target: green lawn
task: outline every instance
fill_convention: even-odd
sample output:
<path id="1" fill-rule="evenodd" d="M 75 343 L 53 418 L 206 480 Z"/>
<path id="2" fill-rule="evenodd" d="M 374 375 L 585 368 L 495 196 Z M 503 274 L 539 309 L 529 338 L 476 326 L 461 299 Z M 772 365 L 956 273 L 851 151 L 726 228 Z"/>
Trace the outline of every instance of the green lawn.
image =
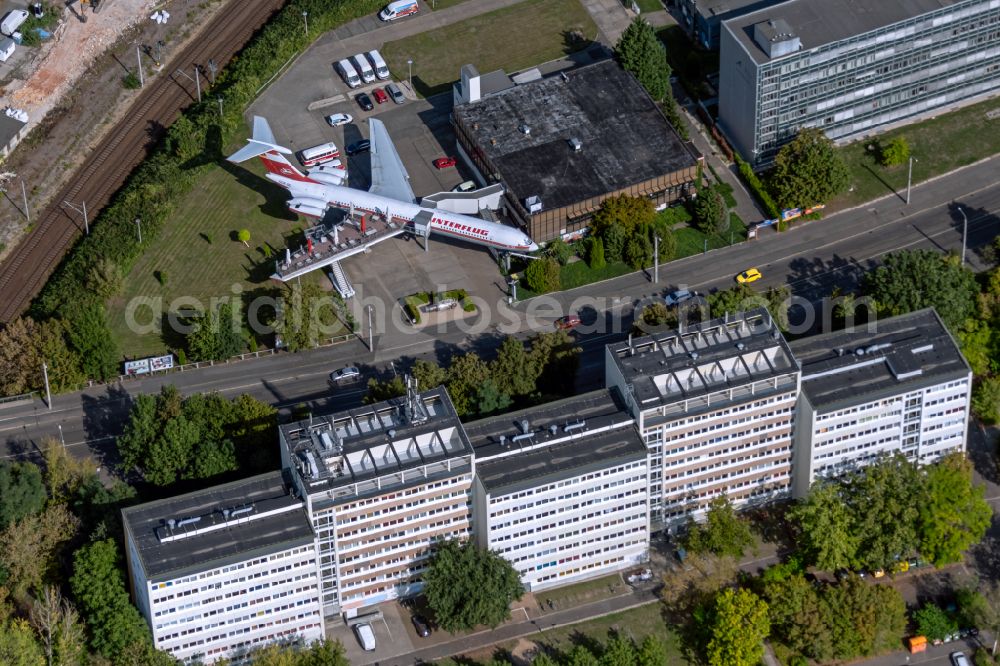
<path id="1" fill-rule="evenodd" d="M 482 74 L 501 68 L 510 73 L 558 58 L 587 46 L 597 36 L 597 27 L 578 0 L 526 0 L 519 4 L 396 41 L 386 43 L 380 51 L 397 79 L 408 77 L 407 59 L 413 59 L 413 83 L 417 92 L 424 97 L 450 90 L 464 64 L 473 64 Z M 581 41 L 571 41 L 574 31 L 586 37 Z"/>
<path id="2" fill-rule="evenodd" d="M 174 300 L 180 297 L 193 298 L 207 306 L 212 297 L 231 296 L 242 287 L 243 292 L 278 286 L 268 278 L 273 272 L 273 262 L 265 259 L 263 246 L 270 244 L 275 256 L 285 248 L 286 242 L 304 224 L 285 208 L 286 192 L 263 178 L 264 169 L 258 160 L 236 165 L 214 166 L 204 171 L 197 186 L 178 204 L 174 214 L 165 224 L 156 246 L 149 249 L 126 278 L 122 296 L 109 303 L 110 327 L 126 357 L 141 357 L 159 353 L 180 344 L 177 338 L 156 333 L 139 335 L 127 327 L 125 312 L 127 304 L 136 297 L 161 298 L 166 313 Z M 246 228 L 251 232 L 250 248 L 234 239 L 236 230 Z M 143 309 L 137 318 L 142 323 L 148 322 L 148 310 Z M 162 286 L 155 276 L 160 271 L 167 275 Z M 317 271 L 313 279 L 320 279 Z M 178 303 L 189 308 L 189 303 Z"/>
<path id="3" fill-rule="evenodd" d="M 878 137 L 878 141 L 886 142 L 901 135 L 908 141 L 915 161 L 913 167 L 913 182 L 917 183 L 1000 152 L 1000 118 L 990 120 L 985 114 L 990 111 L 1000 109 L 1000 100 L 993 99 L 918 123 L 887 132 Z M 877 140 L 868 138 L 838 149 L 852 172 L 853 190 L 835 199 L 825 213 L 861 204 L 878 197 L 895 192 L 905 196 L 907 177 L 907 165 L 886 168 L 879 166 L 873 153 L 866 149 Z"/>
<path id="4" fill-rule="evenodd" d="M 688 226 L 675 229 L 675 236 L 677 244 L 675 259 L 703 253 L 706 247 L 706 239 L 708 250 L 717 249 L 741 242 L 746 239 L 746 226 L 735 213 L 730 213 L 730 235 L 706 234 L 693 227 Z"/>
<path id="5" fill-rule="evenodd" d="M 664 7 L 660 0 L 635 0 L 636 4 L 639 6 L 641 13 L 646 13 L 659 11 L 663 11 Z"/>
<path id="6" fill-rule="evenodd" d="M 560 275 L 560 280 L 563 290 L 570 289 L 592 283 L 620 276 L 635 271 L 631 267 L 622 262 L 608 262 L 604 268 L 595 270 L 590 268 L 584 260 L 569 263 L 561 268 Z"/>
<path id="7" fill-rule="evenodd" d="M 588 603 L 618 595 L 629 590 L 619 574 L 614 574 L 566 586 L 557 588 L 539 593 L 537 599 L 541 605 L 551 600 L 557 611 L 577 605 Z"/>
<path id="8" fill-rule="evenodd" d="M 470 0 L 425 0 L 425 5 L 434 11 L 445 9 L 468 1 Z"/>

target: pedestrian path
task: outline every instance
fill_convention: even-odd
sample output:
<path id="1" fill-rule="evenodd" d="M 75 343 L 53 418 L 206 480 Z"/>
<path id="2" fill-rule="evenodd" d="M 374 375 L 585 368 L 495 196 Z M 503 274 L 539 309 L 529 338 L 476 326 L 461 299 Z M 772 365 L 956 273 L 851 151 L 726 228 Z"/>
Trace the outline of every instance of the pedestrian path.
<path id="1" fill-rule="evenodd" d="M 616 44 L 622 33 L 636 15 L 625 7 L 620 0 L 580 0 L 597 25 L 603 42 L 612 47 Z"/>

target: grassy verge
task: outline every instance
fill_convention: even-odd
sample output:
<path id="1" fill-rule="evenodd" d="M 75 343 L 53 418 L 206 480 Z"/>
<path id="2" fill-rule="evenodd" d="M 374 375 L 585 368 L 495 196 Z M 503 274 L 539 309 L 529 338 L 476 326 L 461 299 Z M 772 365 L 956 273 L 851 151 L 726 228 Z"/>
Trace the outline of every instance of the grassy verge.
<path id="1" fill-rule="evenodd" d="M 547 604 L 548 600 L 552 602 L 556 610 L 562 609 L 611 597 L 626 592 L 628 588 L 619 574 L 614 574 L 546 591 L 538 594 L 538 600 L 540 604 Z"/>
<path id="2" fill-rule="evenodd" d="M 659 11 L 663 11 L 664 7 L 660 0 L 634 0 L 639 7 L 641 13 L 646 13 Z"/>
<path id="3" fill-rule="evenodd" d="M 635 270 L 623 262 L 610 262 L 600 269 L 591 269 L 586 262 L 581 260 L 567 264 L 560 269 L 560 282 L 564 290 L 573 288 L 627 274 Z"/>
<path id="4" fill-rule="evenodd" d="M 417 92 L 424 97 L 448 91 L 463 65 L 472 63 L 482 74 L 501 68 L 510 73 L 555 59 L 586 47 L 597 34 L 597 27 L 578 0 L 526 0 L 519 4 L 396 41 L 386 43 L 380 51 L 397 78 L 408 75 L 407 59 L 413 59 L 413 83 Z M 573 32 L 585 36 L 583 41 L 572 39 Z"/>
<path id="5" fill-rule="evenodd" d="M 426 0 L 425 5 L 435 11 L 445 9 L 468 1 L 470 0 Z"/>
<path id="6" fill-rule="evenodd" d="M 912 155 L 915 159 L 913 166 L 913 182 L 917 183 L 1000 152 L 1000 118 L 990 120 L 986 114 L 990 111 L 1000 109 L 1000 100 L 993 99 L 921 122 L 884 133 L 877 140 L 884 143 L 898 136 L 904 137 L 910 145 Z M 838 149 L 851 171 L 853 190 L 835 199 L 828 208 L 839 210 L 864 203 L 878 197 L 895 192 L 905 196 L 908 169 L 906 164 L 888 168 L 878 165 L 874 152 L 867 149 L 868 145 L 875 145 L 875 139 L 867 139 L 845 146 Z"/>
<path id="7" fill-rule="evenodd" d="M 284 206 L 285 191 L 263 179 L 263 168 L 256 159 L 237 166 L 215 166 L 204 171 L 197 185 L 181 199 L 163 227 L 157 240 L 136 263 L 125 279 L 122 296 L 109 303 L 110 328 L 126 356 L 139 357 L 162 352 L 177 342 L 156 333 L 140 335 L 130 329 L 126 322 L 126 305 L 136 297 L 162 298 L 165 311 L 176 298 L 194 298 L 207 307 L 213 297 L 227 297 L 265 287 L 274 288 L 269 279 L 275 265 L 265 256 L 268 246 L 273 256 L 283 252 L 287 240 L 293 238 L 302 224 Z M 251 235 L 248 247 L 233 238 L 238 229 L 248 229 Z M 156 274 L 165 274 L 164 285 L 157 280 Z"/>
<path id="8" fill-rule="evenodd" d="M 692 226 L 687 226 L 691 220 L 691 216 L 681 209 L 672 209 L 673 213 L 674 232 L 676 243 L 675 259 L 677 259 L 702 253 L 706 250 L 718 249 L 746 240 L 746 226 L 736 213 L 730 213 L 730 234 L 706 234 Z M 677 214 L 677 210 L 684 212 Z"/>

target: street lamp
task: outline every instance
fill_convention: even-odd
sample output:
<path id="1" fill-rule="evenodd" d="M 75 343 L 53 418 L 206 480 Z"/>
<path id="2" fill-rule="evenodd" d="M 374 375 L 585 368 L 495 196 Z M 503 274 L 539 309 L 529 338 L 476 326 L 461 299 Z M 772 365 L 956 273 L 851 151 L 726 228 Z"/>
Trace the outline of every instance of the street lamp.
<path id="1" fill-rule="evenodd" d="M 412 58 L 407 60 L 408 68 L 408 80 L 411 91 L 413 90 L 412 81 L 412 66 L 413 62 Z"/>
<path id="2" fill-rule="evenodd" d="M 138 216 L 134 221 L 137 227 L 138 242 L 141 246 L 142 243 L 141 224 L 141 220 Z"/>
<path id="3" fill-rule="evenodd" d="M 962 248 L 961 259 L 961 264 L 964 268 L 965 264 L 966 251 L 967 233 L 967 226 L 968 220 L 963 208 L 959 206 L 958 211 L 962 214 L 963 220 Z"/>
<path id="4" fill-rule="evenodd" d="M 308 12 L 303 10 L 302 15 L 304 20 L 305 32 L 306 37 L 308 37 L 308 19 L 307 21 Z"/>
<path id="5" fill-rule="evenodd" d="M 908 174 L 908 178 L 906 196 L 906 204 L 909 205 L 910 201 L 910 197 L 912 181 L 912 169 L 914 161 L 919 161 L 914 158 L 910 155 L 909 161 Z"/>

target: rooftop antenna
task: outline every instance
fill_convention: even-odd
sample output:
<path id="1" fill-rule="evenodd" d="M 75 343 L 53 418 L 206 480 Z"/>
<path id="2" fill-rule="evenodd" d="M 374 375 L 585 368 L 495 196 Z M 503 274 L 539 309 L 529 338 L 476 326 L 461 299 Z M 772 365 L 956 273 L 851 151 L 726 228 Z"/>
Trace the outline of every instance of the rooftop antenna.
<path id="1" fill-rule="evenodd" d="M 530 425 L 528 420 L 525 419 L 520 421 L 520 425 L 524 434 L 526 434 L 530 433 Z"/>
<path id="2" fill-rule="evenodd" d="M 565 71 L 563 71 L 559 73 L 564 82 L 568 82 L 569 78 Z"/>

